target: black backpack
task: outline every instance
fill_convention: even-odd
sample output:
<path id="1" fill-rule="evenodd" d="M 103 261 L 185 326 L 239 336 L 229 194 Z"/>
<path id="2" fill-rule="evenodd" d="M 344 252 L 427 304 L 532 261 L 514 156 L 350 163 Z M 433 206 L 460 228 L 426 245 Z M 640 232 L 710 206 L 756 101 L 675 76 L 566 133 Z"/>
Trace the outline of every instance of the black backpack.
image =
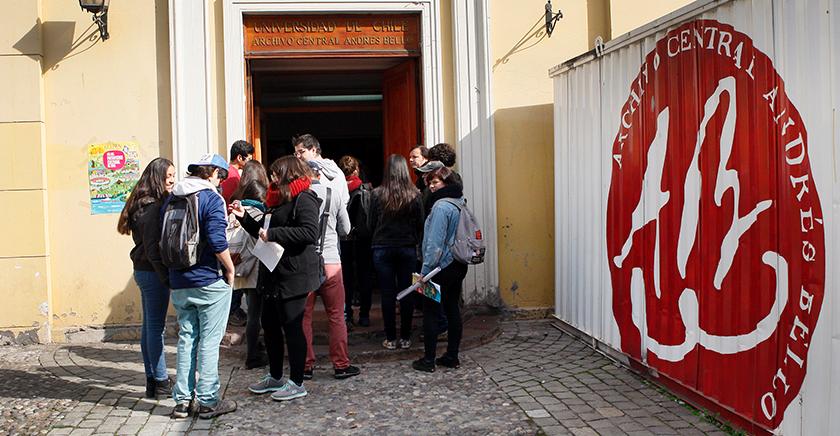
<path id="1" fill-rule="evenodd" d="M 172 269 L 185 269 L 197 264 L 201 256 L 201 252 L 204 245 L 200 239 L 200 230 L 198 206 L 198 192 L 183 196 L 171 196 L 170 200 L 166 206 L 163 216 L 163 220 L 159 245 L 162 263 Z"/>
<path id="2" fill-rule="evenodd" d="M 370 213 L 370 207 L 372 192 L 372 188 L 369 183 L 365 183 L 351 193 L 347 208 L 351 224 L 351 230 L 349 236 L 356 239 L 370 239 L 372 235 L 372 231 L 369 227 L 368 220 Z"/>

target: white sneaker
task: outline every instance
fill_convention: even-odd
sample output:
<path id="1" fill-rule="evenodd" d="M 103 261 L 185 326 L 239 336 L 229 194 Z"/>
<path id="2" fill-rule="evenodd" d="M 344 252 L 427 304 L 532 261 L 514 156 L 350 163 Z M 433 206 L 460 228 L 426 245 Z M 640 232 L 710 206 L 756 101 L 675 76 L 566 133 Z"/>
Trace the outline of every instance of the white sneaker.
<path id="1" fill-rule="evenodd" d="M 253 393 L 258 394 L 262 394 L 279 390 L 285 385 L 282 379 L 274 379 L 269 373 L 264 376 L 261 380 L 254 384 L 250 385 L 248 389 Z"/>
<path id="2" fill-rule="evenodd" d="M 285 401 L 294 399 L 306 396 L 308 393 L 305 388 L 301 385 L 296 385 L 292 380 L 287 380 L 285 384 L 274 392 L 271 395 L 272 400 L 281 401 Z"/>

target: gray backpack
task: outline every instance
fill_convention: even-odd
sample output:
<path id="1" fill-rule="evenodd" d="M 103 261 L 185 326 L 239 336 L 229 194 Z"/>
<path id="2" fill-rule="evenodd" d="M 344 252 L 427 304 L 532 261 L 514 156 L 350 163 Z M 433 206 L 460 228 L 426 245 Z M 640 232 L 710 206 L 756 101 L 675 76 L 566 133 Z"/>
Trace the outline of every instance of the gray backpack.
<path id="1" fill-rule="evenodd" d="M 171 269 L 186 269 L 198 263 L 203 246 L 200 236 L 200 231 L 198 207 L 198 192 L 185 196 L 172 196 L 164 211 L 160 242 L 159 244 L 162 263 Z"/>
<path id="2" fill-rule="evenodd" d="M 451 249 L 455 260 L 468 265 L 473 265 L 483 263 L 486 249 L 481 230 L 476 219 L 473 214 L 466 206 L 466 202 L 462 205 L 454 199 L 445 198 L 443 200 L 453 205 L 459 209 L 459 221 L 456 230 L 455 239 Z"/>

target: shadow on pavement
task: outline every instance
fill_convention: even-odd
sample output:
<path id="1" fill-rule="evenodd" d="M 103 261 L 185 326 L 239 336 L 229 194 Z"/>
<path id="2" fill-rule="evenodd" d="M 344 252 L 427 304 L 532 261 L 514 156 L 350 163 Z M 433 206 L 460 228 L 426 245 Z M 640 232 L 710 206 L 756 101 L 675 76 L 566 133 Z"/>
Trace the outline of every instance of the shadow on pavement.
<path id="1" fill-rule="evenodd" d="M 10 369 L 0 369 L 0 389 L 3 397 L 13 398 L 36 399 L 44 398 L 53 399 L 64 399 L 84 401 L 95 403 L 107 394 L 118 397 L 131 394 L 141 396 L 142 392 L 132 391 L 124 389 L 108 388 L 104 380 L 89 379 L 85 378 L 82 382 L 74 382 L 57 377 L 46 369 L 38 369 L 34 371 L 26 371 Z M 91 391 L 101 391 L 96 393 L 99 398 L 86 400 L 86 397 Z"/>
<path id="2" fill-rule="evenodd" d="M 86 359 L 104 362 L 121 363 L 135 363 L 142 366 L 143 364 L 142 356 L 139 350 L 125 349 L 105 349 L 85 346 L 83 345 L 75 345 L 65 348 L 71 353 Z"/>

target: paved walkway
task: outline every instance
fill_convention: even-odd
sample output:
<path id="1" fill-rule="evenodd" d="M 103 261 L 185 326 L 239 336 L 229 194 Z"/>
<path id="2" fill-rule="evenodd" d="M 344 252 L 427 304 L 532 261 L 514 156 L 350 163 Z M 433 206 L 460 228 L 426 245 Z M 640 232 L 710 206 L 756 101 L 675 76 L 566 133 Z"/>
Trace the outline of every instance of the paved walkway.
<path id="1" fill-rule="evenodd" d="M 172 399 L 157 401 L 142 399 L 144 378 L 137 344 L 95 344 L 56 346 L 0 347 L 0 434 L 210 434 L 491 434 L 582 434 L 689 434 L 720 433 L 719 429 L 701 414 L 672 399 L 633 374 L 552 327 L 549 321 L 504 323 L 502 335 L 492 343 L 463 353 L 460 370 L 440 369 L 432 375 L 411 370 L 409 360 L 362 364 L 362 375 L 341 382 L 332 378 L 332 369 L 316 369 L 314 380 L 305 382 L 310 396 L 288 403 L 272 402 L 268 396 L 252 396 L 245 387 L 260 376 L 263 370 L 245 370 L 235 355 L 223 355 L 220 363 L 224 396 L 238 400 L 239 411 L 213 420 L 188 419 L 172 420 L 167 417 L 173 405 Z M 168 364 L 174 366 L 174 349 L 167 346 Z"/>

